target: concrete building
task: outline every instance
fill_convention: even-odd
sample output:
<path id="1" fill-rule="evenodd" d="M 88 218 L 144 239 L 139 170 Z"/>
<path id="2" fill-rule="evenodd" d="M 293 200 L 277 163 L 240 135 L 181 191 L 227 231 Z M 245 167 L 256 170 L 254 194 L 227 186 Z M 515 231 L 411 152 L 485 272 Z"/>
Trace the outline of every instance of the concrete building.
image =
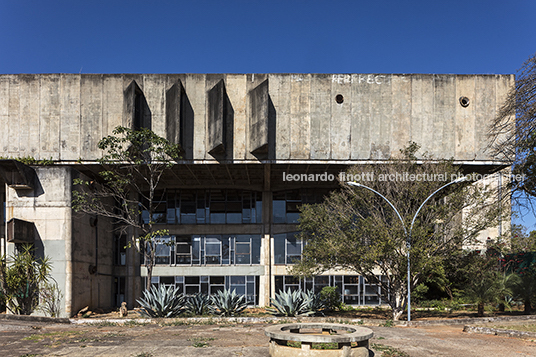
<path id="1" fill-rule="evenodd" d="M 13 252 L 16 242 L 29 241 L 35 244 L 39 252 L 52 258 L 53 274 L 64 294 L 63 314 L 69 317 L 85 306 L 110 308 L 126 300 L 131 309 L 141 293 L 146 273 L 133 249 L 124 249 L 127 237 L 114 234 L 109 220 L 74 213 L 71 208 L 73 177 L 97 171 L 96 159 L 102 154 L 96 144 L 117 126 L 146 127 L 180 145 L 184 151 L 183 158 L 165 178 L 166 195 L 160 206 L 160 225 L 171 233 L 159 247 L 153 277 L 154 284 L 175 284 L 188 294 L 201 291 L 210 293 L 227 286 L 247 295 L 252 304 L 264 306 L 278 289 L 289 287 L 318 287 L 336 284 L 343 287 L 345 303 L 354 304 L 379 304 L 373 285 L 368 287 L 361 277 L 335 272 L 310 280 L 298 281 L 287 274 L 287 266 L 300 256 L 302 245 L 294 236 L 300 203 L 320 201 L 325 193 L 338 187 L 336 176 L 349 165 L 382 162 L 414 140 L 437 158 L 452 158 L 468 170 L 489 173 L 505 167 L 507 162 L 490 157 L 487 151 L 487 127 L 514 81 L 513 75 L 349 74 L 57 74 L 28 75 L 0 75 L 0 156 L 7 159 L 28 157 L 38 160 L 51 160 L 53 164 L 27 167 L 12 160 L 2 161 L 0 167 L 4 182 L 0 194 L 4 206 L 2 252 Z M 314 174 L 317 180 L 308 182 L 289 181 L 296 174 Z M 496 231 L 483 232 L 483 236 L 497 236 Z"/>

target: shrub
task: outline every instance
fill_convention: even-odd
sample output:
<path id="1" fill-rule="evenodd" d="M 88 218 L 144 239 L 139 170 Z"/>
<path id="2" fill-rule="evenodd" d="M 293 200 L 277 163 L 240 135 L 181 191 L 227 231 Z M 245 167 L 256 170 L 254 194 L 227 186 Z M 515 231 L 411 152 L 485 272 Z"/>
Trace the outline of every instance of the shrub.
<path id="1" fill-rule="evenodd" d="M 235 290 L 231 291 L 227 289 L 223 290 L 224 291 L 219 291 L 213 296 L 212 300 L 214 305 L 213 310 L 214 313 L 223 316 L 234 316 L 238 315 L 247 307 L 247 303 L 246 296 L 242 295 L 238 295 Z"/>
<path id="2" fill-rule="evenodd" d="M 54 281 L 53 283 L 44 282 L 42 285 L 39 292 L 39 296 L 41 304 L 39 309 L 47 315 L 51 317 L 59 317 L 61 309 L 61 302 L 63 298 L 63 294 L 59 288 L 57 282 Z"/>
<path id="3" fill-rule="evenodd" d="M 12 255 L 8 261 L 3 257 L 0 261 L 0 287 L 1 293 L 5 298 L 6 306 L 13 314 L 30 315 L 37 307 L 39 303 L 39 289 L 41 285 L 47 282 L 50 277 L 51 265 L 48 257 L 42 258 L 35 258 L 31 245 L 24 245 L 20 251 Z"/>
<path id="4" fill-rule="evenodd" d="M 161 317 L 175 317 L 179 315 L 184 311 L 186 299 L 183 294 L 179 293 L 179 287 L 168 286 L 167 288 L 161 284 L 159 288 L 152 286 L 150 290 L 145 290 L 143 293 L 144 297 L 137 300 L 142 308 L 142 314 L 152 318 Z"/>
<path id="5" fill-rule="evenodd" d="M 326 286 L 322 288 L 320 294 L 320 298 L 326 309 L 330 311 L 336 310 L 340 310 L 342 305 L 341 296 L 339 292 L 337 291 L 336 287 Z"/>

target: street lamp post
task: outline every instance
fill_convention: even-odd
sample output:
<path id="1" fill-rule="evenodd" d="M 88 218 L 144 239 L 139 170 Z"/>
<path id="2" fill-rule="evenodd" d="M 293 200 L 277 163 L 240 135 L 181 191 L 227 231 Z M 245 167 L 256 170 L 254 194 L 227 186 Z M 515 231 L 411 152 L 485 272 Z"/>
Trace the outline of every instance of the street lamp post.
<path id="1" fill-rule="evenodd" d="M 466 177 L 461 177 L 446 184 L 439 188 L 427 197 L 417 210 L 412 220 L 410 227 L 409 232 L 407 231 L 406 226 L 399 212 L 396 208 L 387 198 L 377 191 L 369 187 L 356 182 L 352 182 L 350 181 L 346 182 L 349 186 L 362 187 L 371 191 L 383 198 L 393 209 L 397 215 L 401 222 L 406 237 L 407 255 L 407 279 L 408 301 L 408 316 L 407 318 L 408 322 L 411 321 L 411 290 L 410 259 L 411 237 L 412 231 L 416 218 L 420 211 L 429 199 L 433 196 L 439 191 L 448 186 L 457 183 L 462 182 L 467 180 Z"/>

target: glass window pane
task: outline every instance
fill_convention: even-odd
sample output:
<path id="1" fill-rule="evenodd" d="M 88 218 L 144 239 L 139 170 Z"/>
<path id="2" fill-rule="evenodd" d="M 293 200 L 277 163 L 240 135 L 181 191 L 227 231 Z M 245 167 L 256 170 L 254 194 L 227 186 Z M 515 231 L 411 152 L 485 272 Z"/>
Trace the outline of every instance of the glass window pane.
<path id="1" fill-rule="evenodd" d="M 281 200 L 274 200 L 273 203 L 273 219 L 274 223 L 286 223 L 286 210 L 285 212 L 286 206 L 286 202 Z"/>
<path id="2" fill-rule="evenodd" d="M 358 286 L 352 285 L 345 285 L 344 288 L 344 295 L 358 295 Z"/>
<path id="3" fill-rule="evenodd" d="M 215 286 L 211 285 L 210 288 L 210 294 L 213 295 L 217 293 L 219 291 L 224 291 L 225 287 L 223 286 Z"/>
<path id="4" fill-rule="evenodd" d="M 225 224 L 225 213 L 211 213 L 210 216 L 210 223 L 213 224 Z"/>
<path id="5" fill-rule="evenodd" d="M 174 285 L 175 283 L 175 277 L 173 276 L 164 276 L 160 277 L 160 284 L 170 285 Z"/>
<path id="6" fill-rule="evenodd" d="M 185 279 L 185 284 L 199 284 L 199 276 L 186 276 Z"/>
<path id="7" fill-rule="evenodd" d="M 224 276 L 211 276 L 210 279 L 210 284 L 223 285 L 225 281 Z"/>
<path id="8" fill-rule="evenodd" d="M 227 213 L 226 216 L 226 223 L 229 224 L 238 224 L 242 223 L 242 214 L 240 213 Z"/>
<path id="9" fill-rule="evenodd" d="M 283 276 L 275 276 L 275 292 L 280 293 L 278 292 L 283 290 Z"/>
<path id="10" fill-rule="evenodd" d="M 231 285 L 236 284 L 245 284 L 245 276 L 231 276 Z"/>
<path id="11" fill-rule="evenodd" d="M 251 262 L 253 264 L 260 264 L 260 260 L 261 242 L 261 238 L 259 237 L 256 237 L 252 238 L 252 244 L 251 255 L 252 253 Z"/>
<path id="12" fill-rule="evenodd" d="M 290 255 L 300 255 L 301 253 L 301 241 L 297 241 L 296 239 L 291 239 L 293 240 L 287 240 L 287 254 Z"/>
<path id="13" fill-rule="evenodd" d="M 192 295 L 198 293 L 199 293 L 199 286 L 187 286 L 186 285 L 185 292 L 188 295 Z"/>
<path id="14" fill-rule="evenodd" d="M 241 285 L 232 285 L 231 283 L 231 291 L 234 290 L 235 290 L 238 295 L 245 295 L 246 291 L 245 290 L 245 286 Z"/>
<path id="15" fill-rule="evenodd" d="M 219 256 L 220 254 L 220 244 L 207 243 L 206 246 L 206 255 L 209 256 L 215 256 L 213 255 Z"/>
<path id="16" fill-rule="evenodd" d="M 247 243 L 237 243 L 236 246 L 236 254 L 249 254 L 250 252 L 250 246 L 249 242 Z"/>
<path id="17" fill-rule="evenodd" d="M 255 212 L 256 223 L 262 223 L 262 201 L 260 200 L 258 201 L 256 201 Z M 258 193 L 258 196 L 260 196 L 260 193 Z"/>
<path id="18" fill-rule="evenodd" d="M 274 236 L 274 260 L 275 264 L 285 264 L 285 247 L 286 241 L 285 243 L 286 234 L 277 234 L 275 235 Z"/>
<path id="19" fill-rule="evenodd" d="M 347 284 L 358 284 L 359 282 L 359 276 L 344 276 L 344 283 Z"/>

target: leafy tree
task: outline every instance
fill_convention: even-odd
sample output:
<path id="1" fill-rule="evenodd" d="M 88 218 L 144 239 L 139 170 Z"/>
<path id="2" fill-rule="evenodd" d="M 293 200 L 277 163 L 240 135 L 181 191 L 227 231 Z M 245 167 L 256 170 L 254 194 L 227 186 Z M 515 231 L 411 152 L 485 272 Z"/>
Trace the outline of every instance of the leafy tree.
<path id="1" fill-rule="evenodd" d="M 486 304 L 491 303 L 499 304 L 501 311 L 507 302 L 507 298 L 512 296 L 511 286 L 516 278 L 515 274 L 508 274 L 503 271 L 504 270 L 500 263 L 501 261 L 497 251 L 489 248 L 484 255 L 477 252 L 464 252 L 461 260 L 463 265 L 459 265 L 457 270 L 458 278 L 457 285 L 463 287 L 463 295 L 469 300 L 477 304 L 477 310 L 478 316 L 484 316 L 484 308 Z"/>
<path id="2" fill-rule="evenodd" d="M 353 187 L 342 183 L 340 191 L 333 192 L 322 204 L 302 206 L 300 220 L 301 239 L 306 242 L 301 262 L 291 270 L 295 275 L 315 275 L 330 269 L 347 269 L 362 275 L 369 283 L 378 284 L 381 288 L 382 299 L 390 305 L 394 320 L 398 320 L 407 305 L 407 237 L 403 226 L 395 212 L 382 198 L 366 189 Z M 411 285 L 413 289 L 421 280 L 423 273 L 451 258 L 452 253 L 461 249 L 462 245 L 473 243 L 479 232 L 488 227 L 498 225 L 500 206 L 494 203 L 492 191 L 482 184 L 465 185 L 454 184 L 438 192 L 421 210 L 411 233 Z M 400 156 L 387 163 L 372 167 L 354 166 L 346 173 L 353 176 L 374 178 L 364 183 L 369 187 L 379 192 L 397 207 L 405 226 L 409 230 L 410 224 L 419 207 L 429 195 L 456 177 L 460 173 L 450 160 L 434 160 L 426 154 L 419 164 L 416 157 L 418 146 L 413 142 Z"/>
<path id="3" fill-rule="evenodd" d="M 509 244 L 505 248 L 502 252 L 505 253 L 533 252 L 536 252 L 536 231 L 532 231 L 529 233 L 526 232 L 526 228 L 524 226 L 517 224 L 513 224 L 510 230 Z"/>
<path id="4" fill-rule="evenodd" d="M 14 314 L 25 315 L 29 315 L 36 309 L 39 304 L 39 299 L 40 287 L 47 283 L 50 277 L 51 265 L 48 257 L 42 258 L 36 258 L 33 253 L 31 245 L 23 245 L 21 251 L 14 254 L 7 260 L 4 256 L 0 261 L 0 293 L 5 296 L 6 304 L 7 309 Z"/>
<path id="5" fill-rule="evenodd" d="M 129 246 L 135 246 L 144 255 L 144 263 L 147 269 L 147 280 L 146 289 L 149 290 L 155 259 L 156 238 L 168 234 L 168 230 L 157 230 L 154 226 L 158 217 L 155 213 L 156 209 L 156 202 L 162 198 L 157 193 L 163 174 L 173 166 L 179 157 L 180 149 L 178 145 L 173 144 L 146 128 L 135 130 L 123 127 L 116 127 L 111 135 L 105 137 L 99 141 L 98 146 L 103 152 L 103 156 L 98 161 L 104 169 L 99 172 L 99 177 L 94 180 L 75 179 L 73 183 L 81 189 L 73 192 L 73 209 L 78 212 L 107 217 L 112 219 L 125 234 L 129 227 L 134 229 Z M 146 213 L 142 220 L 142 212 Z"/>

